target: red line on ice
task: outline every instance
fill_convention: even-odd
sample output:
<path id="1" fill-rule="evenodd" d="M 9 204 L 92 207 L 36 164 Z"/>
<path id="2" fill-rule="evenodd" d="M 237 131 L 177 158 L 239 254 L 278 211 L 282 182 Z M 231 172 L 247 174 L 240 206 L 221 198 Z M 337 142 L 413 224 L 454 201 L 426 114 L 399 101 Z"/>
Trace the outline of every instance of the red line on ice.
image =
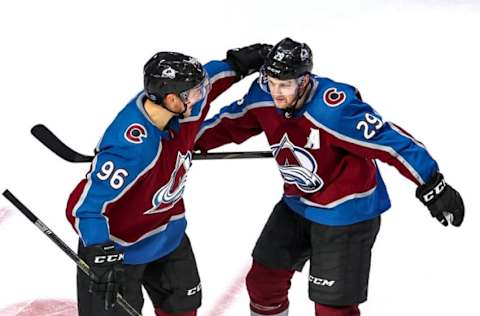
<path id="1" fill-rule="evenodd" d="M 7 208 L 0 208 L 0 224 L 9 216 L 10 212 L 11 211 Z"/>
<path id="2" fill-rule="evenodd" d="M 0 316 L 10 316 L 14 315 L 17 316 L 77 316 L 78 314 L 75 300 L 47 299 L 35 299 L 37 300 L 28 301 L 15 304 L 2 309 L 0 309 Z"/>
<path id="3" fill-rule="evenodd" d="M 214 305 L 209 312 L 206 313 L 207 316 L 220 316 L 227 315 L 226 311 L 227 311 L 236 300 L 239 294 L 245 285 L 245 278 L 247 274 L 250 267 L 249 266 L 244 268 L 240 274 L 236 277 L 230 286 L 226 291 L 225 294 L 215 301 Z"/>

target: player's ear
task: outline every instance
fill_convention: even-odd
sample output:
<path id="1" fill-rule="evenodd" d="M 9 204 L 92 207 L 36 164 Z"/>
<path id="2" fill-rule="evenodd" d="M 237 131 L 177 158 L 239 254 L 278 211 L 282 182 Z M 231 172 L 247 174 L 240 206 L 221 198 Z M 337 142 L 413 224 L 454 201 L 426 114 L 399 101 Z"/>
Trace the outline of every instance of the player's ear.
<path id="1" fill-rule="evenodd" d="M 303 79 L 304 79 L 302 83 L 303 87 L 301 88 L 305 88 L 309 82 L 310 78 L 310 74 L 308 73 L 305 74 Z"/>
<path id="2" fill-rule="evenodd" d="M 177 100 L 175 99 L 179 97 L 172 93 L 170 93 L 165 95 L 163 101 L 165 106 L 173 106 Z"/>

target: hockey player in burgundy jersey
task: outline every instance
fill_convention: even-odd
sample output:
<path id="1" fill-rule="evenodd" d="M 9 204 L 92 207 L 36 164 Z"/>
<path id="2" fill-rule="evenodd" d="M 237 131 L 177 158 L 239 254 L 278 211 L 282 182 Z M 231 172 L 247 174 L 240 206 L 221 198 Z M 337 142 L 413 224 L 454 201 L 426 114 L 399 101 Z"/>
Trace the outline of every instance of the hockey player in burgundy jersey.
<path id="1" fill-rule="evenodd" d="M 143 303 L 141 286 L 144 286 L 152 301 L 157 315 L 194 316 L 201 301 L 201 288 L 195 260 L 188 238 L 185 233 L 186 224 L 184 204 L 182 199 L 188 170 L 190 168 L 195 137 L 206 115 L 211 101 L 242 77 L 259 69 L 270 46 L 261 44 L 255 44 L 241 49 L 229 50 L 225 61 L 212 61 L 203 66 L 195 58 L 172 52 L 161 52 L 154 55 L 144 66 L 144 90 L 132 99 L 117 116 L 106 130 L 96 149 L 96 154 L 86 178 L 79 183 L 70 196 L 67 206 L 67 218 L 80 236 L 79 254 L 91 267 L 96 276 L 86 277 L 81 272 L 77 274 L 79 315 L 127 315 L 115 303 L 118 291 L 136 310 L 141 310 Z"/>
<path id="2" fill-rule="evenodd" d="M 286 38 L 279 42 L 268 55 L 259 77 L 252 85 L 244 98 L 223 108 L 216 116 L 204 122 L 197 138 L 196 149 L 204 152 L 227 143 L 241 143 L 247 139 L 262 132 L 266 135 L 284 181 L 284 196 L 275 207 L 258 240 L 253 253 L 253 265 L 247 277 L 247 286 L 251 301 L 251 314 L 285 316 L 288 312 L 288 291 L 294 270 L 301 270 L 306 261 L 310 259 L 309 296 L 315 303 L 316 316 L 349 316 L 360 315 L 358 305 L 366 300 L 371 254 L 371 250 L 380 226 L 380 214 L 390 207 L 388 195 L 375 161 L 378 159 L 395 167 L 399 172 L 418 186 L 416 195 L 442 224 L 460 226 L 464 213 L 463 203 L 459 193 L 445 183 L 436 163 L 422 144 L 398 126 L 386 121 L 370 106 L 362 101 L 360 94 L 354 87 L 312 74 L 312 53 L 309 46 Z"/>

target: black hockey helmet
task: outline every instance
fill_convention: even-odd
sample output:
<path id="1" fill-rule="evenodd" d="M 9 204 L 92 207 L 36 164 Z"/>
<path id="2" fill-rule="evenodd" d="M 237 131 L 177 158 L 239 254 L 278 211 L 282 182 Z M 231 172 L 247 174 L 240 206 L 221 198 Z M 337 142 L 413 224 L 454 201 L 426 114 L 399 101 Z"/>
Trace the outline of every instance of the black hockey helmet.
<path id="1" fill-rule="evenodd" d="M 144 65 L 144 89 L 146 97 L 157 104 L 161 104 L 165 96 L 170 93 L 181 95 L 181 93 L 200 85 L 206 81 L 206 74 L 202 65 L 194 58 L 180 53 L 172 52 L 158 52 Z"/>
<path id="2" fill-rule="evenodd" d="M 283 39 L 273 47 L 269 54 L 267 55 L 263 69 L 266 75 L 282 80 L 295 79 L 305 74 L 310 73 L 313 67 L 313 61 L 312 52 L 310 48 L 307 44 L 294 41 L 288 37 Z"/>

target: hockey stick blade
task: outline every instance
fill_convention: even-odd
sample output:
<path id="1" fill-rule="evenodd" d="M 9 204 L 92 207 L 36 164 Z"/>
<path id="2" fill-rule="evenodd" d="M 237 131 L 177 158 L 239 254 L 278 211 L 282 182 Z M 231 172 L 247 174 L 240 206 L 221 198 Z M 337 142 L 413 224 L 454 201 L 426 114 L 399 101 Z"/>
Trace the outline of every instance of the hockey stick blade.
<path id="1" fill-rule="evenodd" d="M 29 209 L 12 194 L 8 189 L 3 192 L 3 196 L 8 200 L 23 214 L 40 230 L 48 237 L 67 255 L 74 261 L 82 272 L 89 276 L 92 273 L 90 268 L 86 262 L 84 261 L 46 225 Z M 141 314 L 134 309 L 125 299 L 120 293 L 117 293 L 117 301 L 118 305 L 122 307 L 130 316 L 141 316 Z"/>
<path id="2" fill-rule="evenodd" d="M 36 124 L 31 130 L 32 135 L 44 145 L 61 158 L 67 161 L 75 163 L 84 162 L 91 162 L 94 157 L 82 154 L 74 150 L 61 141 L 49 128 L 42 124 Z M 193 153 L 193 159 L 198 160 L 232 159 L 272 158 L 273 157 L 271 151 L 248 151 L 246 152 L 218 152 L 202 154 L 200 153 Z"/>
<path id="3" fill-rule="evenodd" d="M 65 144 L 52 132 L 43 124 L 36 124 L 31 130 L 31 134 L 44 145 L 53 152 L 60 157 L 65 160 L 71 162 L 90 162 L 93 160 L 93 156 L 89 156 L 81 154 L 75 151 Z"/>

